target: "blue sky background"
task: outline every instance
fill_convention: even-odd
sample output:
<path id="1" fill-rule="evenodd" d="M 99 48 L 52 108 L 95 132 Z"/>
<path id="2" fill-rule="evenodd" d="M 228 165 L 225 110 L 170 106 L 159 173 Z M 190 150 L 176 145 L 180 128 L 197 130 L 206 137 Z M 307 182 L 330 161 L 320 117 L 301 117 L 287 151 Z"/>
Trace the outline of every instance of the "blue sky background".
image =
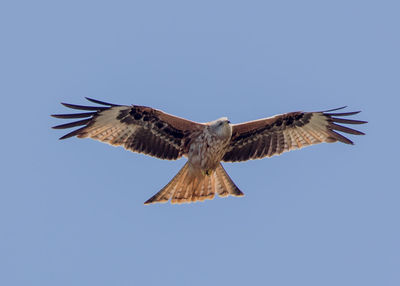
<path id="1" fill-rule="evenodd" d="M 0 281 L 1 285 L 345 285 L 400 285 L 399 172 L 399 135 L 398 118 L 400 86 L 399 1 L 54 1 L 3 1 L 0 5 L 0 86 L 1 102 Z M 56 140 L 64 133 L 49 127 L 62 123 L 48 114 L 68 112 L 58 102 L 84 104 L 84 96 L 121 104 L 147 105 L 203 123 L 226 115 L 235 123 L 297 110 L 315 111 L 348 105 L 350 110 L 363 110 L 355 119 L 368 120 L 370 124 L 359 127 L 368 135 L 351 137 L 357 145 L 323 144 L 268 159 L 224 165 L 233 180 L 247 195 L 242 198 L 216 199 L 203 203 L 175 206 L 168 204 L 144 206 L 143 202 L 165 185 L 178 171 L 186 160 L 163 161 L 90 140 Z"/>

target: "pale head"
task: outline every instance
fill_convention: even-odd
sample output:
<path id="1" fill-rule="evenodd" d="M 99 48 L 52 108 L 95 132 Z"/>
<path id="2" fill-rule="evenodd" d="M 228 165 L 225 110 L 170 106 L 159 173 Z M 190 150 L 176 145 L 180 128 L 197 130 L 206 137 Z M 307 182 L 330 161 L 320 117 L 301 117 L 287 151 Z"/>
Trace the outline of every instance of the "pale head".
<path id="1" fill-rule="evenodd" d="M 230 124 L 230 122 L 227 117 L 222 117 L 214 121 L 208 123 L 210 131 L 214 134 L 222 138 L 230 138 L 232 134 L 232 128 Z"/>

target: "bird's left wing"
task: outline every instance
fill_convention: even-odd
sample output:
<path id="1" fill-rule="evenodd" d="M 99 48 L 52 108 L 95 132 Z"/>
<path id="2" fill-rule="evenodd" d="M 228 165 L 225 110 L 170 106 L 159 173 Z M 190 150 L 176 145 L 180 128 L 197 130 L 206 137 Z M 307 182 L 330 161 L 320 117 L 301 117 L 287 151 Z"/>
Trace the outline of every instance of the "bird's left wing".
<path id="1" fill-rule="evenodd" d="M 67 114 L 56 114 L 51 116 L 63 119 L 75 119 L 86 118 L 80 120 L 65 124 L 54 126 L 55 129 L 61 129 L 84 126 L 61 137 L 60 139 L 65 139 L 74 136 L 81 138 L 87 137 L 117 146 L 122 146 L 128 150 L 135 152 L 142 153 L 162 159 L 167 159 L 174 160 L 179 158 L 187 152 L 186 148 L 191 135 L 204 129 L 204 124 L 198 123 L 165 113 L 159 110 L 148 107 L 135 105 L 129 106 L 117 105 L 93 99 L 87 98 L 90 101 L 100 106 L 85 106 L 62 103 L 65 106 L 74 109 L 88 111 L 83 113 Z"/>
<path id="2" fill-rule="evenodd" d="M 364 133 L 338 124 L 362 124 L 367 122 L 357 120 L 341 118 L 341 117 L 354 115 L 360 112 L 330 113 L 343 108 L 334 109 L 320 112 L 293 112 L 279 115 L 268 118 L 232 125 L 232 139 L 227 151 L 222 160 L 228 162 L 235 162 L 262 158 L 280 154 L 284 152 L 324 142 L 329 143 L 339 141 L 348 144 L 353 144 L 353 142 L 336 131 L 357 135 L 363 135 Z"/>

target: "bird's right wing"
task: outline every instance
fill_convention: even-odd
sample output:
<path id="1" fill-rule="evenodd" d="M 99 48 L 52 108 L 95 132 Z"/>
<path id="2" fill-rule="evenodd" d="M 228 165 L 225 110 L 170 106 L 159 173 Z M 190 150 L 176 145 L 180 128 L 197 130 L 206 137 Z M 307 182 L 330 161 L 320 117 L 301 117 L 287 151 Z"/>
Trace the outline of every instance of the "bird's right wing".
<path id="1" fill-rule="evenodd" d="M 329 143 L 339 141 L 348 144 L 353 144 L 353 142 L 336 131 L 357 135 L 362 135 L 365 133 L 337 124 L 360 124 L 367 123 L 364 121 L 342 118 L 340 117 L 354 115 L 360 112 L 329 113 L 345 107 L 319 112 L 292 112 L 258 120 L 232 125 L 232 139 L 227 151 L 222 160 L 228 162 L 235 162 L 256 159 L 278 155 L 284 152 L 324 142 Z"/>
<path id="2" fill-rule="evenodd" d="M 129 106 L 117 105 L 88 98 L 88 100 L 102 106 L 85 106 L 62 103 L 63 105 L 72 109 L 89 111 L 84 113 L 66 114 L 56 114 L 51 116 L 63 119 L 75 119 L 86 118 L 80 120 L 65 124 L 54 126 L 55 129 L 61 129 L 84 126 L 61 137 L 60 139 L 65 139 L 74 136 L 81 138 L 87 137 L 117 146 L 122 146 L 128 150 L 149 155 L 162 159 L 167 159 L 174 160 L 179 158 L 187 152 L 186 148 L 191 136 L 194 133 L 204 130 L 205 125 L 191 121 L 165 113 L 159 110 L 148 107 L 135 105 Z"/>

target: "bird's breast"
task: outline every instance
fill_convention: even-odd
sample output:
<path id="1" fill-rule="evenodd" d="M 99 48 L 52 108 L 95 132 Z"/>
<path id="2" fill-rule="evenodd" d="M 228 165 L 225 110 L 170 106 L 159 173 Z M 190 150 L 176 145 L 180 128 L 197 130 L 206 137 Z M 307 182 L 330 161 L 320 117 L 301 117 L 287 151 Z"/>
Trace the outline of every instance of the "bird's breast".
<path id="1" fill-rule="evenodd" d="M 225 139 L 221 140 L 222 139 L 210 135 L 205 133 L 200 135 L 194 140 L 192 142 L 190 146 L 188 155 L 188 159 L 190 163 L 193 168 L 199 169 L 204 172 L 208 172 L 211 170 L 213 171 L 218 165 L 224 155 L 226 151 L 227 145 L 229 141 Z"/>

